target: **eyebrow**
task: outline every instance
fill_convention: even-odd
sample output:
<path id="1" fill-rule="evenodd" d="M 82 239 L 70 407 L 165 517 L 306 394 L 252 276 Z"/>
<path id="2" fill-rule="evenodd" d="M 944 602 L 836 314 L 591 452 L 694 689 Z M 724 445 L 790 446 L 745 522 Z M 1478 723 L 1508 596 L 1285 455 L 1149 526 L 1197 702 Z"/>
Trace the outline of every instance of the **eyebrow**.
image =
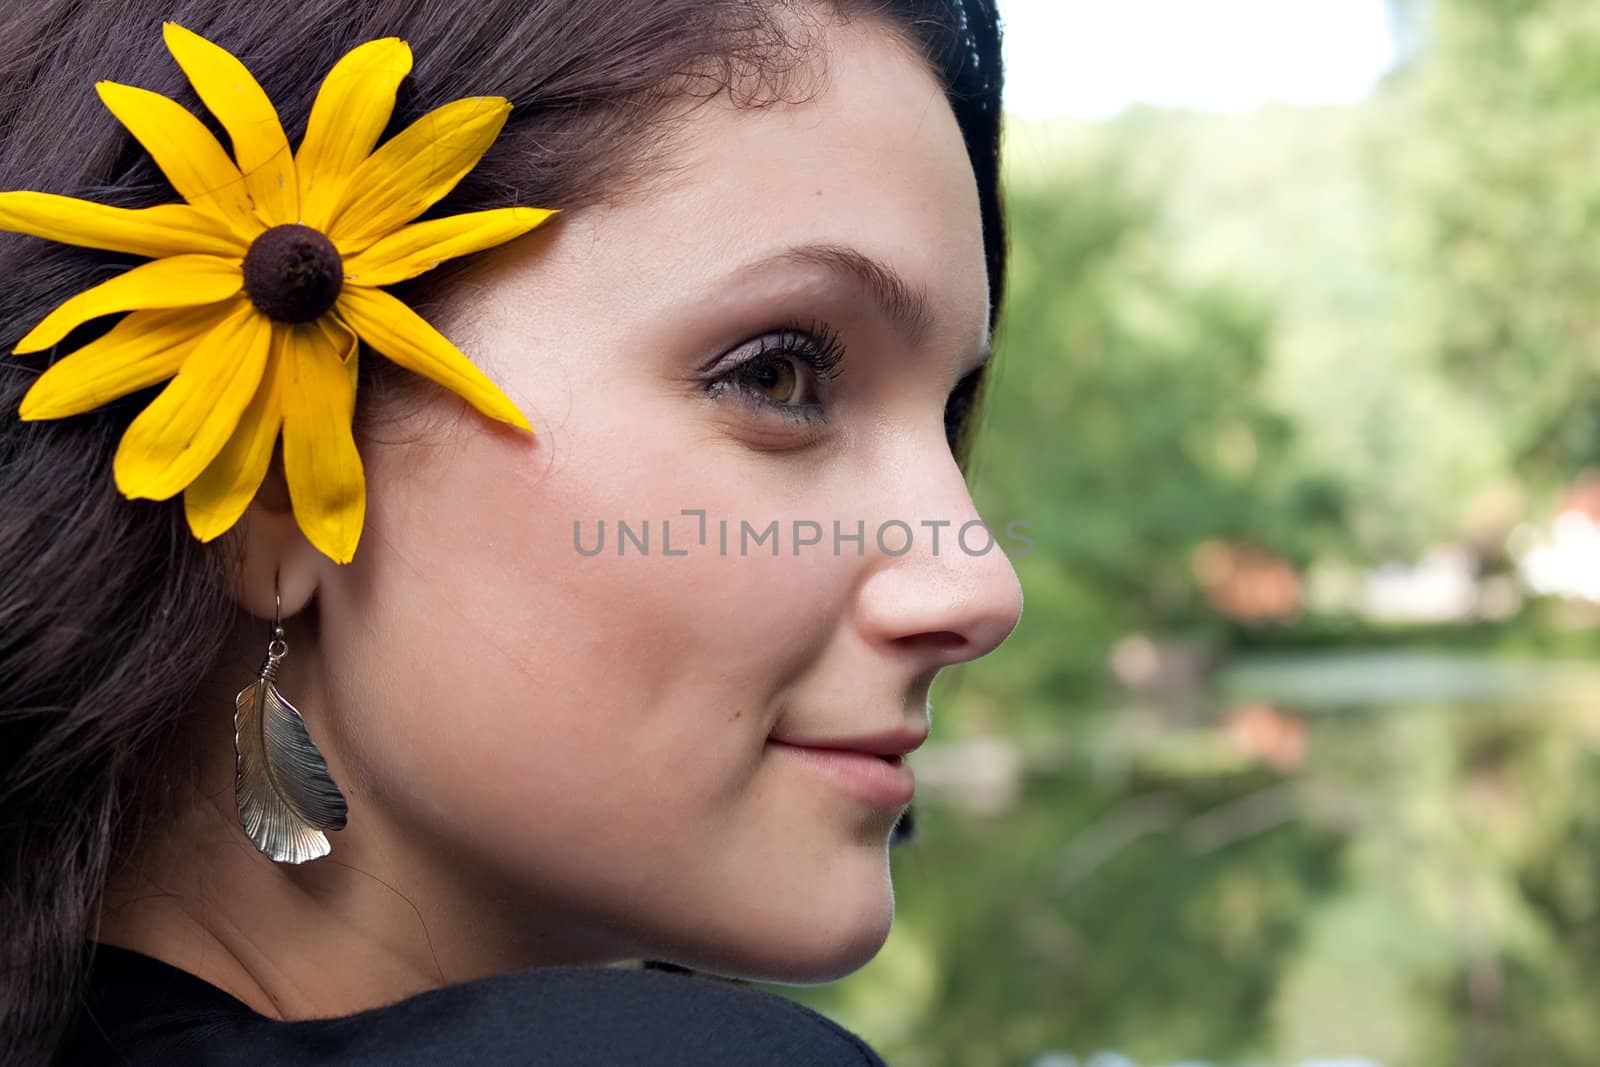
<path id="1" fill-rule="evenodd" d="M 773 258 L 777 262 L 819 267 L 847 275 L 862 286 L 888 319 L 902 331 L 913 346 L 921 341 L 933 322 L 933 311 L 926 290 L 910 283 L 892 267 L 848 246 L 828 244 L 811 244 L 788 249 Z"/>

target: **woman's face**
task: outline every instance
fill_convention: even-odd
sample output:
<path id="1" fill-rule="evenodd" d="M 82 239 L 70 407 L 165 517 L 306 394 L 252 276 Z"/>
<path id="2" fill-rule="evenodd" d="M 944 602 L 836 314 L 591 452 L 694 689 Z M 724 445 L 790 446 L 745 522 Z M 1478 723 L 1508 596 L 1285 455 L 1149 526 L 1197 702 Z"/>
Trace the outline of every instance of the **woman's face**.
<path id="1" fill-rule="evenodd" d="M 928 729 L 927 691 L 938 668 L 989 653 L 1017 623 L 1022 597 L 1010 562 L 976 530 L 958 547 L 956 531 L 978 517 L 945 438 L 946 399 L 987 350 L 988 297 L 977 191 L 958 127 L 932 74 L 883 27 L 864 23 L 828 31 L 827 79 L 810 101 L 751 110 L 715 100 L 694 111 L 657 180 L 612 205 L 574 211 L 499 254 L 454 290 L 435 320 L 529 415 L 536 437 L 488 421 L 443 391 L 433 402 L 449 428 L 424 442 L 364 442 L 370 509 L 355 562 L 318 573 L 319 650 L 331 713 L 311 724 L 350 800 L 351 828 L 332 840 L 348 863 L 382 871 L 419 907 L 447 973 L 457 976 L 535 962 L 642 956 L 729 974 L 799 982 L 827 980 L 862 966 L 883 944 L 893 915 L 887 841 L 905 798 L 853 788 L 778 739 L 824 745 L 890 733 L 910 745 Z M 619 519 L 650 544 L 617 543 Z"/>

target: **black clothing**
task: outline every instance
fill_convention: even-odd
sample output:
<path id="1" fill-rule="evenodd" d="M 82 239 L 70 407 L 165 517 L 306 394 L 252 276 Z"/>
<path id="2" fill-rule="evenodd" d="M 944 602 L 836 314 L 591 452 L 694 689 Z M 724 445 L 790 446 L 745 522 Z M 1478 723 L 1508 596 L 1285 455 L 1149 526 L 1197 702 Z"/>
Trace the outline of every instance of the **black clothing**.
<path id="1" fill-rule="evenodd" d="M 769 992 L 693 975 L 654 970 L 554 967 L 519 971 L 429 991 L 386 1006 L 338 1018 L 289 1022 L 264 1018 L 231 995 L 163 961 L 119 947 L 99 945 L 88 997 L 56 1062 L 59 1067 L 168 1067 L 293 1065 L 297 1067 L 614 1067 L 636 1064 L 669 1067 L 887 1067 L 860 1038 L 812 1010 Z"/>

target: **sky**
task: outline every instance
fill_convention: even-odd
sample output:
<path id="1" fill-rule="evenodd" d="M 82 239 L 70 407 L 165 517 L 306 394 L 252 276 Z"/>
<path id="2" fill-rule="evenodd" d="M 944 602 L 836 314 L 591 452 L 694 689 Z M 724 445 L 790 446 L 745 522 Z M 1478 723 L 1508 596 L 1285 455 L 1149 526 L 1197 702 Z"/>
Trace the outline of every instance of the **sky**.
<path id="1" fill-rule="evenodd" d="M 1302 104 L 1350 103 L 1362 99 L 1397 58 L 1386 0 L 998 0 L 1006 31 L 1006 111 L 1031 119 L 1063 114 L 1092 118 L 1107 118 L 1138 102 L 1208 111 L 1249 111 L 1271 100 Z"/>

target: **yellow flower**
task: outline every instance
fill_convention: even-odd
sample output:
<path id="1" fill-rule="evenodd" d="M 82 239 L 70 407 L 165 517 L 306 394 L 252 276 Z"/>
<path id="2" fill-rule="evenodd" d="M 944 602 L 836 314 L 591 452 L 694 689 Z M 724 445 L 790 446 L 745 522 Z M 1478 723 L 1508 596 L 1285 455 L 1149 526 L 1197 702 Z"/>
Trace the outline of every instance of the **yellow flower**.
<path id="1" fill-rule="evenodd" d="M 291 152 L 276 109 L 240 61 L 220 47 L 173 23 L 166 23 L 166 46 L 232 142 L 232 159 L 198 119 L 167 96 L 112 82 L 96 84 L 102 101 L 152 156 L 184 201 L 135 211 L 40 192 L 0 192 L 0 229 L 152 259 L 65 301 L 20 341 L 17 354 L 48 350 L 89 319 L 128 312 L 108 333 L 51 365 L 23 398 L 22 420 L 66 418 L 171 378 L 169 385 L 129 424 L 114 459 L 115 484 L 126 497 L 165 500 L 181 491 L 193 535 L 208 542 L 236 524 L 263 480 L 281 429 L 285 474 L 297 523 L 313 545 L 339 564 L 352 560 L 366 512 L 363 467 L 352 436 L 359 337 L 385 356 L 457 393 L 483 414 L 532 432 L 528 421 L 492 381 L 410 308 L 380 288 L 427 272 L 442 261 L 505 243 L 544 222 L 554 211 L 512 207 L 412 223 L 474 168 L 505 124 L 511 104 L 501 97 L 466 98 L 438 107 L 377 148 L 413 59 L 408 45 L 394 37 L 368 42 L 345 54 L 321 84 L 299 150 Z"/>

